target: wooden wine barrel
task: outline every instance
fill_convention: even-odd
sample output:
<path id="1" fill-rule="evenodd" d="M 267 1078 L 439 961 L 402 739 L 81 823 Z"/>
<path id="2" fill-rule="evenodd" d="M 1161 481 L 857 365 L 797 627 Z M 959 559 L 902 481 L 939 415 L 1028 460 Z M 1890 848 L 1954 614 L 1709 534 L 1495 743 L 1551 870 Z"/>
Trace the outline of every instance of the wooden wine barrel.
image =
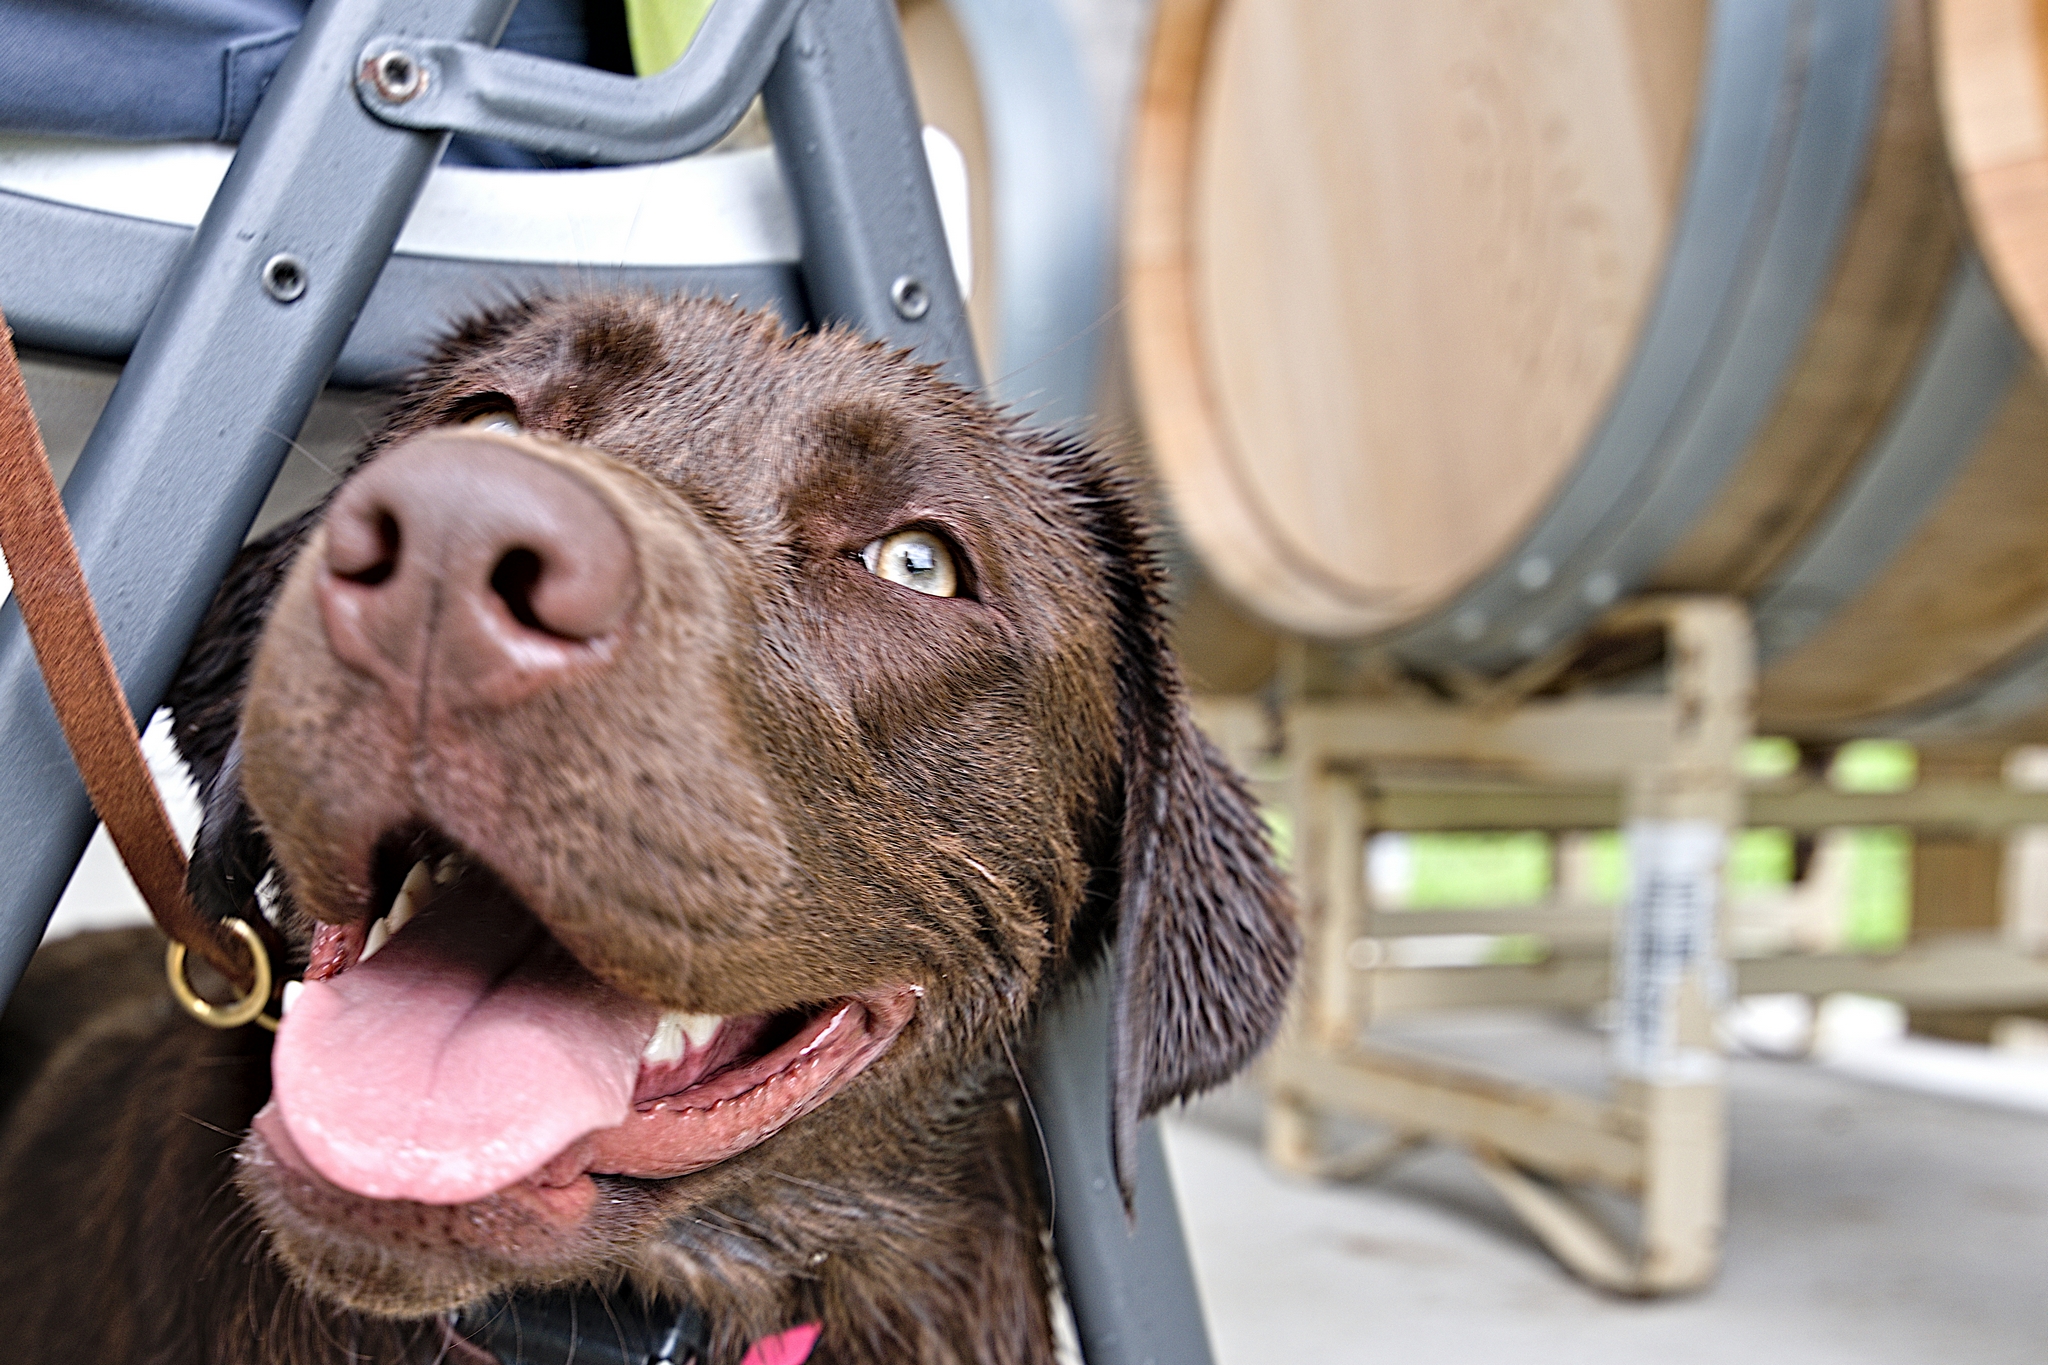
<path id="1" fill-rule="evenodd" d="M 2041 705 L 1982 705 L 1984 687 L 2048 640 L 2048 385 L 1957 210 L 1926 12 L 1907 0 L 1530 0 L 1420 5 L 1393 0 L 1164 0 L 1152 52 L 1125 244 L 1133 368 L 1148 433 L 1178 519 L 1210 575 L 1256 615 L 1290 631 L 1367 647 L 1414 671 L 1502 673 L 1558 647 L 1625 592 L 1660 589 L 1740 593 L 1753 603 L 1763 660 L 1762 721 L 1789 734 L 2030 725 Z"/>
<path id="2" fill-rule="evenodd" d="M 2048 355 L 2048 15 L 2028 0 L 1942 0 L 1934 6 L 1938 82 L 1947 144 L 1974 239 L 1999 294 L 2011 309 L 2034 355 Z M 2044 633 L 1906 717 L 1915 737 L 1938 740 L 1984 735 L 2040 741 L 2048 738 L 2048 635 Z M 1995 538 L 2012 551 L 2013 530 L 2042 537 L 2041 505 L 2036 501 L 2001 500 L 1986 508 L 1987 524 L 2008 529 Z M 2026 430 L 2008 436 L 2009 458 L 2033 469 L 2043 458 L 2037 425 L 2016 422 Z M 2017 554 L 1991 571 L 2026 588 L 2041 572 L 2034 556 Z"/>

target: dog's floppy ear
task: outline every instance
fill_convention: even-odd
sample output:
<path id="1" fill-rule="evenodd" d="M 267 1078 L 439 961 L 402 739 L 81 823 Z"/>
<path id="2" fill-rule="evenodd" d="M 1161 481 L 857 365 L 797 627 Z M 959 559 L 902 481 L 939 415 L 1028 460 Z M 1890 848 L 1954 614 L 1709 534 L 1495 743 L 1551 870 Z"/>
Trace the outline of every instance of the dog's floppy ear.
<path id="1" fill-rule="evenodd" d="M 1150 702 L 1158 710 L 1136 752 L 1128 755 L 1111 1048 L 1112 1128 L 1116 1168 L 1127 1206 L 1133 1198 L 1137 1128 L 1141 1117 L 1219 1083 L 1238 1071 L 1265 1044 L 1279 1024 L 1301 944 L 1290 896 L 1272 860 L 1262 823 L 1237 778 L 1192 723 L 1174 678 Z"/>
<path id="2" fill-rule="evenodd" d="M 1279 1025 L 1301 944 L 1291 896 L 1277 868 L 1257 809 L 1236 775 L 1194 724 L 1168 638 L 1160 575 L 1125 481 L 1098 469 L 1083 480 L 1107 555 L 1117 620 L 1123 792 L 1111 1047 L 1112 1152 L 1127 1209 L 1133 1201 L 1138 1126 L 1144 1115 L 1223 1081 L 1244 1066 Z"/>

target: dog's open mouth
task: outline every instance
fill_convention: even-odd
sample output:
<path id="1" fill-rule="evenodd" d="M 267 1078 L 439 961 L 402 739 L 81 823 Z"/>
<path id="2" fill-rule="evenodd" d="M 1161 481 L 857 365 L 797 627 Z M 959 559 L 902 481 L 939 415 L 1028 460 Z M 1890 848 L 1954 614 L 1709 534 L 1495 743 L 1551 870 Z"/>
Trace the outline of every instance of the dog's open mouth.
<path id="1" fill-rule="evenodd" d="M 466 1203 L 522 1184 L 557 1191 L 596 1174 L 662 1179 L 704 1169 L 760 1143 L 834 1094 L 885 1050 L 916 1012 L 916 987 L 885 989 L 770 1013 L 722 1016 L 671 1012 L 611 988 L 585 969 L 489 869 L 457 852 L 440 851 L 416 861 L 376 921 L 318 929 L 306 982 L 288 1003 L 274 1054 L 275 1097 L 256 1124 L 279 1159 L 362 1197 L 445 1205 Z"/>

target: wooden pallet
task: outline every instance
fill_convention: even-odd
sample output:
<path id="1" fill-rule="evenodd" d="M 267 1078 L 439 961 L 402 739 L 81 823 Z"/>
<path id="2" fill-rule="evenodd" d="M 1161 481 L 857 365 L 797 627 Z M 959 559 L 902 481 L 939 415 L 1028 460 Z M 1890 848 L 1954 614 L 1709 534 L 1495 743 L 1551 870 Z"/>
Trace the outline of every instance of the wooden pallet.
<path id="1" fill-rule="evenodd" d="M 1518 699 L 1507 693 L 1473 706 L 1411 700 L 1305 701 L 1271 707 L 1240 699 L 1203 699 L 1196 711 L 1206 730 L 1240 763 L 1265 763 L 1267 795 L 1293 818 L 1293 870 L 1307 923 L 1308 953 L 1292 1021 L 1265 1064 L 1268 1155 L 1285 1169 L 1326 1178 L 1360 1178 L 1424 1140 L 1458 1144 L 1557 1258 L 1590 1283 L 1621 1293 L 1653 1295 L 1699 1288 L 1716 1274 L 1725 1204 L 1726 1117 L 1714 1013 L 1732 993 L 1860 991 L 1890 996 L 1918 1009 L 2015 1008 L 2048 1003 L 2048 962 L 2019 951 L 1977 922 L 1886 955 L 1833 952 L 1729 959 L 1724 853 L 1745 823 L 1811 831 L 1858 825 L 1905 825 L 1928 843 L 1995 841 L 2017 826 L 2048 825 L 2048 793 L 2010 790 L 1991 775 L 1936 770 L 1910 791 L 1858 795 L 1799 778 L 1745 787 L 1739 757 L 1751 730 L 1753 652 L 1746 613 L 1734 599 L 1690 597 L 1629 602 L 1607 625 L 1620 631 L 1662 627 L 1667 637 L 1665 686 L 1657 694 Z M 1578 831 L 1621 826 L 1631 842 L 1631 890 L 1620 909 L 1592 904 L 1567 885 L 1551 904 L 1491 910 L 1408 912 L 1373 905 L 1365 864 L 1369 838 L 1383 831 L 1502 830 Z M 1511 1006 L 1589 1008 L 1605 1002 L 1614 1021 L 1609 1093 L 1593 1097 L 1506 1079 L 1457 1062 L 1397 1049 L 1373 1038 L 1373 1022 L 1426 1010 Z M 1403 940 L 1450 933 L 1537 936 L 1548 948 L 1538 962 L 1447 967 L 1408 965 Z M 1641 1213 L 1633 1238 L 1617 1236 L 1578 1196 L 1589 1185 L 1632 1196 Z M 1327 1118 L 1369 1119 L 1389 1136 L 1359 1151 L 1330 1151 Z"/>

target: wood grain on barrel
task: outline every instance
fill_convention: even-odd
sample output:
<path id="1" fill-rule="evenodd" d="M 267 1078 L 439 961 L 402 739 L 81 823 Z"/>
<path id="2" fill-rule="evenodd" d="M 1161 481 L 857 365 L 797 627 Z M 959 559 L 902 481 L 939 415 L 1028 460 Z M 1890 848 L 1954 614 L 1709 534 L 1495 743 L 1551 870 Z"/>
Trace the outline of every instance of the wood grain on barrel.
<path id="1" fill-rule="evenodd" d="M 1260 603 L 1288 580 L 1286 568 L 1228 478 L 1209 383 L 1195 335 L 1190 280 L 1194 267 L 1195 227 L 1186 210 L 1187 183 L 1194 155 L 1194 120 L 1209 33 L 1219 0 L 1161 0 L 1155 18 L 1151 52 L 1135 128 L 1124 244 L 1124 269 L 1132 375 L 1153 456 L 1172 489 L 1176 518 L 1205 552 L 1210 545 L 1236 543 L 1246 548 L 1232 572 L 1231 587 L 1245 602 Z"/>
<path id="2" fill-rule="evenodd" d="M 1616 382 L 1657 279 L 1681 184 L 1702 55 L 1705 7 L 1648 0 L 1431 4 L 1212 3 L 1171 0 L 1161 9 L 1136 171 L 1129 255 L 1134 357 L 1152 439 L 1183 523 L 1220 581 L 1270 619 L 1319 635 L 1357 635 L 1412 619 L 1504 553 L 1569 469 Z"/>

